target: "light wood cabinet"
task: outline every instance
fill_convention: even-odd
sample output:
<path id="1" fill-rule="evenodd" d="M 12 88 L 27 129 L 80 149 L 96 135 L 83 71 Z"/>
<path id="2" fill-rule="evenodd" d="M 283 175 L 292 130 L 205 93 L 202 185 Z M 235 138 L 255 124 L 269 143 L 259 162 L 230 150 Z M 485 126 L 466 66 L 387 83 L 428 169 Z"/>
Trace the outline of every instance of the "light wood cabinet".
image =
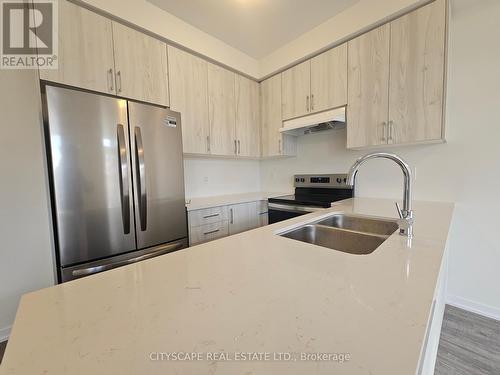
<path id="1" fill-rule="evenodd" d="M 114 68 L 112 26 L 111 20 L 64 0 L 60 0 L 58 12 L 59 27 L 58 38 L 59 47 L 58 54 L 58 69 L 52 70 L 40 69 L 40 75 L 41 79 L 111 94 L 115 94 L 114 79 Z"/>
<path id="2" fill-rule="evenodd" d="M 168 59 L 169 75 L 170 97 L 170 108 L 181 113 L 183 144 L 183 153 L 206 154 L 210 153 L 210 148 L 209 139 L 210 131 L 208 109 L 207 76 L 207 61 L 172 46 L 168 46 Z"/>
<path id="3" fill-rule="evenodd" d="M 349 71 L 348 81 L 347 148 L 360 148 L 372 146 L 392 144 L 410 144 L 439 141 L 444 138 L 443 132 L 446 40 L 446 0 L 437 0 L 374 30 L 354 39 L 348 43 L 348 59 Z"/>
<path id="4" fill-rule="evenodd" d="M 282 119 L 284 120 L 302 116 L 310 112 L 310 80 L 311 76 L 310 59 L 281 73 L 282 83 Z"/>
<path id="5" fill-rule="evenodd" d="M 236 116 L 236 127 L 235 132 L 237 143 L 237 156 L 258 157 L 261 155 L 260 149 L 260 116 L 259 83 L 239 75 L 235 75 Z"/>
<path id="6" fill-rule="evenodd" d="M 387 133 L 389 86 L 390 25 L 386 24 L 348 42 L 348 79 L 347 136 L 347 148 L 353 148 L 378 145 L 387 143 Z"/>
<path id="7" fill-rule="evenodd" d="M 113 30 L 114 52 L 116 76 L 116 90 L 118 95 L 124 97 L 167 106 L 169 105 L 168 88 L 167 59 L 167 52 L 166 43 L 123 25 L 113 21 Z"/>
<path id="8" fill-rule="evenodd" d="M 442 131 L 444 91 L 445 52 L 446 0 L 438 0 L 391 22 L 390 74 L 389 111 L 389 133 L 388 142 L 397 144 L 412 143 L 424 141 L 438 140 L 443 137 Z"/>
<path id="9" fill-rule="evenodd" d="M 228 206 L 229 224 L 229 235 L 240 233 L 252 229 L 256 228 L 260 226 L 259 207 L 259 202 L 251 202 L 245 203 L 232 205 Z"/>
<path id="10" fill-rule="evenodd" d="M 251 201 L 237 204 L 207 208 L 198 210 L 189 211 L 188 215 L 189 227 L 189 237 L 191 246 L 219 238 L 249 230 L 262 226 L 267 225 L 267 201 Z"/>
<path id="11" fill-rule="evenodd" d="M 311 59 L 311 87 L 310 106 L 311 112 L 318 112 L 333 108 L 344 106 L 347 104 L 347 43 L 344 44 L 325 52 Z"/>
<path id="12" fill-rule="evenodd" d="M 228 212 L 226 206 L 217 206 L 219 207 L 214 207 L 203 209 L 190 211 L 188 216 L 189 226 L 194 227 L 204 225 L 221 221 L 226 221 L 228 217 Z"/>
<path id="13" fill-rule="evenodd" d="M 190 246 L 210 241 L 228 236 L 229 232 L 228 221 L 221 221 L 219 222 L 211 223 L 196 227 L 191 227 L 189 233 L 189 238 Z"/>
<path id="14" fill-rule="evenodd" d="M 261 131 L 262 157 L 288 156 L 292 156 L 296 154 L 296 137 L 281 134 L 279 130 L 282 126 L 282 87 L 281 83 L 282 77 L 278 74 L 261 82 L 260 87 Z"/>
<path id="15" fill-rule="evenodd" d="M 208 63 L 208 91 L 209 113 L 210 135 L 210 153 L 216 155 L 236 155 L 237 151 L 237 147 L 235 133 L 235 74 L 219 66 Z"/>

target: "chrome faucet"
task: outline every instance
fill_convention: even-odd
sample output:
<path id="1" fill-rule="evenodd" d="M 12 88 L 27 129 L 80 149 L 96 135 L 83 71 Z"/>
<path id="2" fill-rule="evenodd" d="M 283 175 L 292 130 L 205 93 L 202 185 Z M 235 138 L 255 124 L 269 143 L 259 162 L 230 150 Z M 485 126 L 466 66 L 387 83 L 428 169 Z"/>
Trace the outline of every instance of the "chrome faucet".
<path id="1" fill-rule="evenodd" d="M 395 154 L 380 152 L 375 152 L 364 156 L 357 159 L 353 165 L 351 166 L 347 180 L 348 185 L 354 186 L 355 178 L 359 168 L 364 162 L 370 159 L 381 158 L 387 158 L 397 163 L 400 167 L 404 175 L 404 185 L 403 206 L 402 210 L 396 201 L 396 205 L 399 216 L 398 224 L 400 228 L 400 234 L 407 236 L 410 238 L 413 237 L 413 221 L 412 200 L 412 196 L 411 192 L 412 188 L 412 179 L 410 167 L 405 161 Z"/>

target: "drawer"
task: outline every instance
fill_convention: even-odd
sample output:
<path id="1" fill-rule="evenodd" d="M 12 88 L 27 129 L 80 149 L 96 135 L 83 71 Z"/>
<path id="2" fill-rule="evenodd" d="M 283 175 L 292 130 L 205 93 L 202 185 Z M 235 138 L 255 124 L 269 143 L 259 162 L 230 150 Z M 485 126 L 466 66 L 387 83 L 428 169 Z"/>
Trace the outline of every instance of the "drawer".
<path id="1" fill-rule="evenodd" d="M 189 230 L 190 245 L 194 245 L 205 242 L 228 236 L 228 221 L 224 219 L 224 221 L 202 225 L 203 226 L 190 227 Z"/>
<path id="2" fill-rule="evenodd" d="M 190 211 L 188 216 L 189 218 L 189 226 L 194 227 L 217 222 L 228 220 L 228 211 L 226 206 L 220 206 L 216 207 L 198 210 Z"/>

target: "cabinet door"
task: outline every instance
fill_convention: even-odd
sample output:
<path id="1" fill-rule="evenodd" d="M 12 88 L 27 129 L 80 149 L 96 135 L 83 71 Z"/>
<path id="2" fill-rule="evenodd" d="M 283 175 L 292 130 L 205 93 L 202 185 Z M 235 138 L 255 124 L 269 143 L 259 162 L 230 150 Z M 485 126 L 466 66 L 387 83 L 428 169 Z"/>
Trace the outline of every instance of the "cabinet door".
<path id="1" fill-rule="evenodd" d="M 181 113 L 183 141 L 183 149 L 184 153 L 188 153 L 209 154 L 209 129 L 208 117 L 207 74 L 207 62 L 202 59 L 174 47 L 168 46 L 169 85 L 170 87 L 170 108 Z"/>
<path id="2" fill-rule="evenodd" d="M 282 126 L 282 118 L 281 111 L 282 107 L 281 102 L 281 75 L 278 74 L 260 83 L 261 109 L 262 149 L 262 154 L 264 157 L 268 157 L 281 155 L 282 147 L 282 139 L 279 130 Z"/>
<path id="3" fill-rule="evenodd" d="M 114 94 L 114 68 L 112 30 L 111 21 L 108 19 L 88 10 L 63 0 L 58 2 L 59 6 L 58 12 L 59 26 L 58 40 L 59 44 L 58 69 L 54 70 L 40 69 L 40 78 L 46 80 L 78 87 L 101 92 Z"/>
<path id="4" fill-rule="evenodd" d="M 352 148 L 384 144 L 387 144 L 387 132 L 389 85 L 389 59 L 390 25 L 386 24 L 348 42 L 348 92 L 347 135 L 347 147 Z"/>
<path id="5" fill-rule="evenodd" d="M 168 94 L 167 51 L 165 43 L 159 40 L 115 22 L 113 22 L 113 33 L 117 94 L 124 97 L 167 106 L 169 105 Z"/>
<path id="6" fill-rule="evenodd" d="M 391 23 L 391 38 L 389 116 L 390 126 L 389 143 L 409 143 L 442 139 L 445 54 L 445 31 L 446 17 L 445 0 L 439 0 L 418 9 L 396 20 Z"/>
<path id="7" fill-rule="evenodd" d="M 316 112 L 347 105 L 347 44 L 344 44 L 319 55 L 311 59 L 311 112 Z"/>
<path id="8" fill-rule="evenodd" d="M 235 118 L 235 74 L 223 68 L 213 64 L 208 63 L 208 90 L 209 112 L 210 136 L 210 146 L 211 154 L 218 155 L 236 155 Z"/>
<path id="9" fill-rule="evenodd" d="M 251 202 L 245 203 L 232 205 L 228 207 L 229 215 L 229 234 L 231 235 L 246 231 L 252 229 L 257 228 L 260 223 L 260 218 L 258 214 L 258 202 Z"/>
<path id="10" fill-rule="evenodd" d="M 304 115 L 310 112 L 310 76 L 311 72 L 310 65 L 310 59 L 285 71 L 281 74 L 282 78 L 282 119 L 284 120 Z"/>
<path id="11" fill-rule="evenodd" d="M 235 75 L 235 82 L 236 108 L 236 136 L 238 149 L 236 153 L 240 156 L 255 157 L 260 157 L 260 123 L 259 84 L 256 82 L 239 75 Z"/>

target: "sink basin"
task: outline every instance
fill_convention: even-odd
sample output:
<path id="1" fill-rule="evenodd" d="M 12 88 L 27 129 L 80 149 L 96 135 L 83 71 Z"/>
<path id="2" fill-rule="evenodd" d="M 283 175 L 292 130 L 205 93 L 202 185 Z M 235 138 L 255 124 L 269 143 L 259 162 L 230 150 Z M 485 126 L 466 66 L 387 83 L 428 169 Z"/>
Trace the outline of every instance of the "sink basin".
<path id="1" fill-rule="evenodd" d="M 357 255 L 364 255 L 372 253 L 377 248 L 393 233 L 398 229 L 398 225 L 394 220 L 369 218 L 342 214 L 336 214 L 314 223 L 308 224 L 293 230 L 280 234 L 281 236 L 292 239 L 340 251 Z"/>
<path id="2" fill-rule="evenodd" d="M 388 219 L 371 218 L 359 216 L 340 214 L 336 214 L 315 223 L 315 224 L 360 232 L 372 234 L 384 235 L 388 236 L 395 232 L 398 228 L 396 221 Z"/>

